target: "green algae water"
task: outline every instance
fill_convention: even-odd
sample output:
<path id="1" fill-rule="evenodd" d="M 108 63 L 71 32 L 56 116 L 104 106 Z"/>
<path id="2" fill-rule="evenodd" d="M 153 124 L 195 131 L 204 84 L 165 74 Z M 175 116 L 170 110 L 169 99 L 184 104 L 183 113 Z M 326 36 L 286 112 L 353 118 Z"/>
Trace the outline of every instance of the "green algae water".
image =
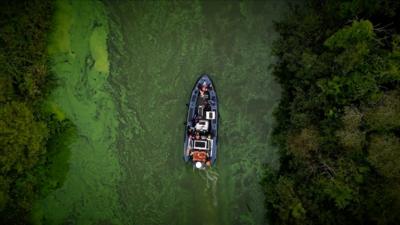
<path id="1" fill-rule="evenodd" d="M 53 70 L 61 83 L 50 99 L 50 104 L 60 117 L 67 117 L 76 125 L 78 136 L 70 146 L 69 169 L 63 186 L 37 202 L 32 217 L 35 224 L 152 224 L 181 225 L 265 224 L 265 212 L 260 182 L 264 163 L 275 164 L 277 160 L 277 153 L 267 142 L 273 123 L 272 112 L 279 99 L 279 88 L 273 80 L 269 66 L 274 60 L 271 56 L 271 45 L 276 36 L 272 22 L 279 19 L 286 10 L 286 3 L 279 1 L 250 2 L 194 1 L 173 2 L 161 1 L 76 1 L 58 0 L 53 33 L 49 46 Z M 206 171 L 197 171 L 182 161 L 184 125 L 187 102 L 194 83 L 202 73 L 208 73 L 214 81 L 219 99 L 220 119 L 218 160 L 215 167 Z"/>
<path id="2" fill-rule="evenodd" d="M 115 224 L 119 224 L 119 198 L 117 190 L 122 171 L 118 159 L 116 148 L 118 121 L 116 107 L 110 91 L 110 86 L 107 80 L 109 76 L 109 58 L 107 50 L 107 36 L 109 32 L 109 27 L 104 6 L 98 1 L 57 1 L 53 32 L 49 41 L 48 51 L 51 57 L 51 68 L 57 78 L 59 86 L 52 94 L 49 100 L 49 104 L 59 119 L 69 118 L 76 127 L 77 136 L 69 146 L 68 172 L 62 187 L 50 193 L 46 198 L 39 201 L 34 205 L 33 222 L 37 224 L 91 224 L 100 221 L 108 221 Z"/>

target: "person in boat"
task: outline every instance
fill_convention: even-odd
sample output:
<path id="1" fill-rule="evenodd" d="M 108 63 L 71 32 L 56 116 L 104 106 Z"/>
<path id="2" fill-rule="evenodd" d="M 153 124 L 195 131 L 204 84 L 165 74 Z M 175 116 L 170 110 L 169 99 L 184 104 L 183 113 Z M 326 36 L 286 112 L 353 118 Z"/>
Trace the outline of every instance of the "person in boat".
<path id="1" fill-rule="evenodd" d="M 211 106 L 209 101 L 206 101 L 204 106 L 204 110 L 207 111 L 211 111 Z"/>
<path id="2" fill-rule="evenodd" d="M 199 121 L 201 117 L 197 115 L 196 115 L 192 118 L 192 123 L 194 127 Z"/>
<path id="3" fill-rule="evenodd" d="M 201 86 L 200 89 L 200 96 L 203 97 L 207 95 L 208 95 L 208 86 L 205 81 Z"/>
<path id="4" fill-rule="evenodd" d="M 188 130 L 188 135 L 191 136 L 194 134 L 194 129 L 195 131 L 194 127 L 192 127 L 190 126 Z"/>
<path id="5" fill-rule="evenodd" d="M 196 140 L 200 140 L 200 133 L 198 132 L 195 133 L 195 138 Z"/>

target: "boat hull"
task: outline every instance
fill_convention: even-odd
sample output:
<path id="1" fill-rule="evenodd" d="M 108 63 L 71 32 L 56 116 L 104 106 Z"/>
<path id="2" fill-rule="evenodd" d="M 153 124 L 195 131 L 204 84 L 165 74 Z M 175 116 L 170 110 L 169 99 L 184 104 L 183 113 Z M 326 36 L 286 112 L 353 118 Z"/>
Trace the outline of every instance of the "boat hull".
<path id="1" fill-rule="evenodd" d="M 211 108 L 211 111 L 215 111 L 215 119 L 210 120 L 209 127 L 209 132 L 212 134 L 210 139 L 210 143 L 209 158 L 211 165 L 215 165 L 217 157 L 218 143 L 218 121 L 219 117 L 218 108 L 218 100 L 214 85 L 212 81 L 208 75 L 202 75 L 196 82 L 192 91 L 188 105 L 187 103 L 188 109 L 185 129 L 184 142 L 184 161 L 190 163 L 195 163 L 191 160 L 189 149 L 190 149 L 189 142 L 189 128 L 195 126 L 194 121 L 198 115 L 198 104 L 200 92 L 199 86 L 203 85 L 205 83 L 210 87 L 208 91 L 209 97 L 208 103 Z"/>

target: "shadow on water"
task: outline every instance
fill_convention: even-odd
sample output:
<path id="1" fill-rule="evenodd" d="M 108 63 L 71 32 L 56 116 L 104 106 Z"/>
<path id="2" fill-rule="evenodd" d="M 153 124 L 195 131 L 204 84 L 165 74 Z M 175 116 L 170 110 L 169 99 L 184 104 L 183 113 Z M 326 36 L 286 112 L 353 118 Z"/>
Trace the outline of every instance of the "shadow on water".
<path id="1" fill-rule="evenodd" d="M 75 126 L 68 119 L 62 120 L 55 119 L 56 113 L 48 116 L 53 118 L 49 124 L 52 127 L 50 128 L 54 133 L 50 135 L 50 138 L 47 142 L 47 156 L 45 164 L 39 167 L 35 173 L 43 175 L 43 179 L 40 184 L 40 198 L 44 199 L 52 192 L 63 186 L 67 177 L 71 155 L 71 150 L 70 146 L 77 137 L 78 134 Z M 31 217 L 31 222 L 34 224 L 47 224 L 46 220 L 44 217 L 44 212 L 37 201 L 33 206 Z"/>
<path id="2" fill-rule="evenodd" d="M 76 128 L 69 120 L 61 121 L 60 127 L 58 132 L 49 139 L 47 146 L 48 151 L 47 166 L 47 178 L 46 182 L 45 187 L 41 189 L 43 191 L 43 195 L 47 195 L 51 191 L 60 187 L 64 184 L 69 170 L 69 166 L 71 154 L 70 146 L 78 135 Z"/>

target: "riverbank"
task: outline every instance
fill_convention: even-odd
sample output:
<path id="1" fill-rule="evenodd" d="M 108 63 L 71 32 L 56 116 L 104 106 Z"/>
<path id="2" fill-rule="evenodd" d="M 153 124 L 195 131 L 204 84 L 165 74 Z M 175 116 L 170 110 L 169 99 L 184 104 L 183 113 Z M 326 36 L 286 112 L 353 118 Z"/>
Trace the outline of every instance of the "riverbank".
<path id="1" fill-rule="evenodd" d="M 0 78 L 0 224 L 28 224 L 28 215 L 31 210 L 33 201 L 43 193 L 42 187 L 52 188 L 52 184 L 46 179 L 50 172 L 48 164 L 50 160 L 52 152 L 48 147 L 49 139 L 52 139 L 60 133 L 68 126 L 68 122 L 59 120 L 53 116 L 53 112 L 42 106 L 44 101 L 53 87 L 52 77 L 47 65 L 48 56 L 46 52 L 46 46 L 51 19 L 53 12 L 53 4 L 49 1 L 1 1 L 0 6 L 0 69 L 1 73 Z"/>

